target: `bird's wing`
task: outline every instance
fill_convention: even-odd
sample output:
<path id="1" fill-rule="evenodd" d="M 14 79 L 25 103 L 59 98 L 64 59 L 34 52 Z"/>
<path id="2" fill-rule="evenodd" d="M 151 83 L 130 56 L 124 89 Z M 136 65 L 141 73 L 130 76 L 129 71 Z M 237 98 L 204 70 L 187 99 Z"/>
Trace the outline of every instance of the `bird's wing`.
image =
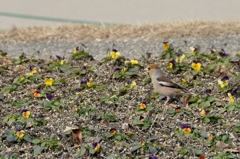
<path id="1" fill-rule="evenodd" d="M 158 78 L 157 79 L 157 80 L 159 84 L 160 85 L 164 87 L 169 87 L 177 89 L 180 89 L 184 91 L 184 88 L 183 88 L 175 83 L 174 83 L 170 80 L 167 78 L 163 76 Z"/>

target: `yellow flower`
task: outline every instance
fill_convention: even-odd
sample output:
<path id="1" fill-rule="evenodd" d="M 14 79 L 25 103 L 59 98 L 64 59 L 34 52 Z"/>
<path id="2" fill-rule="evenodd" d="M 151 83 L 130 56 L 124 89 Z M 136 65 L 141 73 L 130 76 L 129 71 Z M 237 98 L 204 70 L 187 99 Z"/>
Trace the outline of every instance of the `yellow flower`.
<path id="1" fill-rule="evenodd" d="M 232 104 L 235 100 L 231 93 L 228 93 L 229 100 Z"/>
<path id="2" fill-rule="evenodd" d="M 163 47 L 164 51 L 168 50 L 170 46 L 169 43 L 170 42 L 163 42 Z"/>
<path id="3" fill-rule="evenodd" d="M 37 69 L 35 67 L 28 73 L 27 74 L 27 75 L 31 76 L 36 73 L 37 73 Z"/>
<path id="4" fill-rule="evenodd" d="M 172 69 L 174 68 L 176 63 L 175 59 L 173 59 L 170 61 L 169 61 L 168 65 L 169 63 L 169 68 Z"/>
<path id="5" fill-rule="evenodd" d="M 146 103 L 144 102 L 143 101 L 140 105 L 140 109 L 142 109 L 142 110 L 146 108 Z"/>
<path id="6" fill-rule="evenodd" d="M 99 152 L 100 148 L 101 148 L 100 144 L 97 144 L 97 145 L 94 149 L 95 152 Z"/>
<path id="7" fill-rule="evenodd" d="M 117 131 L 115 128 L 112 128 L 110 131 L 111 134 L 114 135 L 118 132 Z"/>
<path id="8" fill-rule="evenodd" d="M 118 50 L 114 50 L 109 53 L 112 59 L 116 59 L 120 56 L 120 52 L 116 51 Z"/>
<path id="9" fill-rule="evenodd" d="M 40 97 L 41 96 L 40 92 L 36 89 L 35 89 L 32 91 L 34 94 L 33 93 L 34 97 Z"/>
<path id="10" fill-rule="evenodd" d="M 140 143 L 141 146 L 144 146 L 145 144 L 144 140 L 143 142 L 142 140 Z"/>
<path id="11" fill-rule="evenodd" d="M 136 82 L 134 81 L 132 81 L 130 85 L 130 88 L 134 88 L 136 86 Z"/>
<path id="12" fill-rule="evenodd" d="M 158 145 L 154 142 L 152 145 L 154 147 Z"/>
<path id="13" fill-rule="evenodd" d="M 178 107 L 176 108 L 175 109 L 175 113 L 178 113 L 182 110 L 180 109 L 182 108 Z"/>
<path id="14" fill-rule="evenodd" d="M 152 58 L 152 53 L 147 52 L 146 55 L 147 53 L 147 57 L 148 59 Z"/>
<path id="15" fill-rule="evenodd" d="M 79 50 L 77 46 L 76 48 L 74 48 L 73 54 L 77 54 Z"/>
<path id="16" fill-rule="evenodd" d="M 218 85 L 219 84 L 221 88 L 223 88 L 227 86 L 228 86 L 228 80 L 222 81 L 220 78 L 218 81 Z"/>
<path id="17" fill-rule="evenodd" d="M 201 63 L 199 62 L 193 62 L 192 64 L 192 68 L 197 71 L 200 71 L 201 67 Z"/>
<path id="18" fill-rule="evenodd" d="M 28 117 L 29 119 L 30 113 L 31 115 L 30 111 L 24 111 L 23 113 L 22 111 L 22 116 L 27 119 Z"/>
<path id="19" fill-rule="evenodd" d="M 202 116 L 206 116 L 207 114 L 205 110 L 202 110 L 201 113 Z"/>
<path id="20" fill-rule="evenodd" d="M 215 53 L 216 51 L 215 47 L 214 49 L 213 47 L 209 52 L 209 54 Z"/>
<path id="21" fill-rule="evenodd" d="M 90 77 L 89 82 L 93 82 L 93 79 L 91 78 Z"/>
<path id="22" fill-rule="evenodd" d="M 25 131 L 23 130 L 19 130 L 21 131 L 18 131 L 16 135 L 17 135 L 18 138 L 23 138 L 23 137 L 25 133 Z"/>
<path id="23" fill-rule="evenodd" d="M 52 86 L 54 80 L 52 78 L 48 78 L 46 79 L 45 80 L 45 85 L 48 86 Z"/>
<path id="24" fill-rule="evenodd" d="M 190 49 L 192 53 L 192 55 L 196 55 L 198 50 L 198 47 L 190 47 Z"/>
<path id="25" fill-rule="evenodd" d="M 208 139 L 211 140 L 213 139 L 213 136 L 210 132 L 208 135 Z"/>
<path id="26" fill-rule="evenodd" d="M 59 63 L 61 65 L 63 65 L 65 61 L 66 60 L 60 60 Z"/>
<path id="27" fill-rule="evenodd" d="M 51 55 L 50 58 L 45 61 L 48 62 L 50 63 L 53 62 L 53 59 Z"/>
<path id="28" fill-rule="evenodd" d="M 138 63 L 138 61 L 136 60 L 131 60 L 131 64 L 133 65 L 137 65 Z"/>
<path id="29" fill-rule="evenodd" d="M 24 118 L 28 118 L 30 115 L 30 111 L 26 109 L 23 109 L 21 112 L 21 113 Z"/>
<path id="30" fill-rule="evenodd" d="M 21 77 L 20 80 L 23 81 L 26 79 L 23 77 Z"/>
<path id="31" fill-rule="evenodd" d="M 31 72 L 33 73 L 31 74 L 33 74 L 37 73 L 37 69 L 34 67 Z"/>
<path id="32" fill-rule="evenodd" d="M 93 83 L 93 79 L 91 78 L 90 78 L 88 83 L 87 81 L 87 86 L 90 87 L 94 86 L 93 85 L 92 81 Z"/>
<path id="33" fill-rule="evenodd" d="M 75 105 L 74 107 L 76 112 L 77 111 L 79 110 L 79 107 Z"/>
<path id="34" fill-rule="evenodd" d="M 87 86 L 90 87 L 94 86 L 93 85 L 93 83 L 91 82 L 87 82 Z"/>
<path id="35" fill-rule="evenodd" d="M 125 66 L 122 70 L 125 72 L 128 70 L 127 66 L 126 68 Z"/>
<path id="36" fill-rule="evenodd" d="M 79 148 L 76 150 L 79 152 L 82 150 Z"/>
<path id="37" fill-rule="evenodd" d="M 186 83 L 186 80 L 183 78 L 182 77 L 181 82 L 182 84 Z"/>
<path id="38" fill-rule="evenodd" d="M 177 55 L 175 58 L 175 59 L 177 63 L 181 63 L 184 58 L 185 58 L 185 54 L 182 54 L 182 55 L 178 57 Z"/>
<path id="39" fill-rule="evenodd" d="M 185 134 L 190 134 L 191 132 L 191 128 L 184 128 L 183 131 Z"/>
<path id="40" fill-rule="evenodd" d="M 142 116 L 140 116 L 139 120 L 143 122 L 144 122 L 144 117 Z"/>

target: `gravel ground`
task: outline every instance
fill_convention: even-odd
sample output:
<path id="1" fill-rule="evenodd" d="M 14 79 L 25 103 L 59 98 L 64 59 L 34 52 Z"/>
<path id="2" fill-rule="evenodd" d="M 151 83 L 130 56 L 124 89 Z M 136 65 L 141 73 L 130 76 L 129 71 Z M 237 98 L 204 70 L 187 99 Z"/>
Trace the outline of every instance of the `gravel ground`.
<path id="1" fill-rule="evenodd" d="M 28 33 L 16 30 L 10 31 L 9 34 L 0 34 L 0 50 L 8 53 L 7 57 L 1 56 L 0 79 L 0 88 L 2 95 L 0 93 L 0 125 L 2 129 L 0 145 L 1 153 L 15 154 L 22 158 L 75 158 L 83 152 L 84 148 L 93 150 L 94 154 L 85 154 L 89 157 L 104 158 L 108 157 L 115 158 L 130 155 L 134 158 L 148 158 L 154 154 L 160 158 L 198 158 L 202 155 L 209 159 L 214 156 L 221 157 L 234 156 L 239 159 L 240 128 L 239 109 L 239 63 L 226 63 L 225 57 L 219 60 L 215 54 L 207 54 L 212 45 L 218 50 L 222 48 L 228 53 L 235 55 L 240 52 L 240 34 L 236 32 L 230 35 L 224 34 L 215 35 L 208 31 L 202 34 L 198 33 L 193 36 L 187 35 L 186 31 L 180 36 L 175 36 L 165 35 L 161 38 L 159 33 L 151 37 L 145 34 L 138 38 L 135 34 L 127 34 L 121 38 L 116 38 L 123 36 L 117 33 L 109 34 L 110 38 L 98 38 L 91 33 L 91 39 L 85 38 L 71 38 L 65 39 L 60 37 L 59 32 L 48 38 L 46 35 L 31 34 L 32 29 Z M 165 108 L 157 95 L 153 95 L 149 77 L 142 71 L 150 63 L 158 63 L 174 82 L 180 83 L 194 96 L 186 94 L 185 98 L 188 103 L 175 108 Z M 177 65 L 182 69 L 175 71 L 170 69 L 165 59 L 155 58 L 139 58 L 149 52 L 158 57 L 163 51 L 162 41 L 169 41 L 176 50 L 180 49 L 188 53 L 183 63 Z M 135 66 L 127 65 L 125 58 L 101 62 L 96 61 L 108 56 L 107 51 L 114 46 L 124 56 L 131 59 L 139 59 L 139 64 Z M 83 144 L 74 144 L 71 140 L 71 135 L 65 133 L 65 128 L 80 123 L 83 133 Z M 190 64 L 197 58 L 190 53 L 189 47 L 197 44 L 201 46 L 201 52 L 205 54 L 197 56 L 202 63 L 201 71 L 194 75 L 196 71 L 192 69 Z M 82 46 L 83 43 L 87 47 L 84 50 L 90 53 L 96 60 L 89 56 L 77 60 L 71 52 L 77 46 Z M 30 135 L 31 139 L 16 142 L 11 135 L 15 135 L 20 129 L 24 129 L 26 133 Z M 56 58 L 52 61 L 38 59 L 41 58 L 48 59 L 50 55 L 56 55 L 68 57 L 73 56 L 61 65 L 62 61 Z M 24 109 L 30 110 L 32 119 L 38 124 L 29 123 L 22 118 Z M 130 75 L 117 78 L 116 69 L 124 71 L 125 67 L 132 74 L 137 68 L 137 74 Z M 61 105 L 46 105 L 46 98 L 49 94 L 53 94 L 55 99 L 59 101 Z M 225 90 L 219 87 L 218 80 L 226 76 L 229 78 L 229 84 Z M 235 92 L 235 105 L 230 105 L 228 91 Z M 94 87 L 89 88 L 80 83 L 93 78 Z M 91 143 L 100 141 L 101 151 L 94 150 Z M 146 101 L 150 110 L 139 110 L 139 105 Z M 46 78 L 53 78 L 55 82 L 53 86 L 46 86 Z M 40 146 L 45 148 L 38 156 L 33 151 Z M 24 59 L 11 59 L 24 53 L 28 56 Z M 131 88 L 129 82 L 136 81 L 137 87 Z M 176 106 L 179 100 L 177 96 L 171 103 Z M 123 122 L 130 125 L 126 131 L 122 126 Z M 111 128 L 117 129 L 117 133 L 110 137 L 112 133 Z M 36 67 L 35 75 L 29 75 L 33 71 L 30 67 Z M 202 110 L 210 111 L 209 115 L 202 115 Z M 191 132 L 183 135 L 183 130 L 189 130 L 189 123 Z M 35 55 L 38 60 L 29 60 L 28 58 Z M 43 146 L 45 142 L 51 145 L 50 149 Z M 36 90 L 41 93 L 39 97 L 35 97 Z M 81 93 L 77 94 L 77 88 L 82 88 Z M 146 130 L 142 122 L 148 123 Z M 31 141 L 40 138 L 39 142 Z M 177 35 L 178 32 L 168 31 Z M 186 80 L 182 83 L 183 75 Z M 19 115 L 16 120 L 14 115 Z M 34 36 L 32 41 L 30 35 Z M 206 93 L 207 88 L 210 93 Z M 127 135 L 126 140 L 123 135 Z"/>
<path id="2" fill-rule="evenodd" d="M 131 59 L 135 58 L 139 58 L 147 52 L 151 52 L 156 56 L 160 55 L 163 50 L 162 45 L 163 40 L 151 40 L 131 39 L 105 40 L 97 39 L 99 40 L 83 41 L 85 40 L 73 41 L 54 40 L 50 41 L 26 42 L 20 42 L 12 44 L 6 43 L 0 43 L 0 49 L 5 52 L 8 52 L 9 56 L 13 57 L 17 57 L 24 52 L 29 57 L 34 55 L 39 58 L 47 58 L 51 55 L 56 55 L 68 57 L 72 54 L 71 53 L 76 46 L 81 46 L 82 43 L 87 47 L 86 51 L 90 53 L 96 60 L 100 60 L 106 56 L 108 49 L 112 48 L 113 44 L 115 44 L 115 48 L 121 52 L 121 54 Z M 189 52 L 189 47 L 193 46 L 197 44 L 201 46 L 201 50 L 204 52 L 209 50 L 213 46 L 219 50 L 222 48 L 227 52 L 234 55 L 240 51 L 240 35 L 232 35 L 224 37 L 200 38 L 190 38 L 192 37 L 177 39 L 168 39 L 166 40 L 173 44 L 176 49 L 180 48 L 184 51 Z M 36 52 L 40 52 L 39 54 Z M 183 42 L 186 41 L 187 43 Z"/>
<path id="3" fill-rule="evenodd" d="M 115 49 L 119 50 L 123 55 L 129 58 L 138 58 L 148 52 L 150 52 L 157 56 L 163 51 L 162 44 L 163 41 L 168 41 L 173 44 L 176 49 L 180 48 L 184 51 L 189 51 L 189 47 L 194 46 L 196 43 L 202 47 L 202 52 L 208 51 L 210 47 L 214 46 L 217 49 L 224 48 L 226 52 L 233 54 L 239 53 L 240 47 L 240 22 L 229 22 L 207 21 L 189 21 L 185 22 L 172 22 L 151 24 L 135 25 L 106 26 L 82 25 L 75 25 L 71 24 L 61 25 L 57 27 L 33 27 L 18 29 L 20 28 L 14 28 L 10 30 L 0 30 L 0 50 L 8 52 L 11 57 L 15 57 L 24 52 L 27 56 L 31 56 L 35 53 L 40 52 L 39 58 L 47 58 L 51 55 L 56 55 L 68 57 L 76 46 L 83 44 L 88 47 L 85 50 L 89 52 L 95 59 L 100 60 L 106 56 L 107 50 L 112 48 L 113 44 L 115 44 Z"/>

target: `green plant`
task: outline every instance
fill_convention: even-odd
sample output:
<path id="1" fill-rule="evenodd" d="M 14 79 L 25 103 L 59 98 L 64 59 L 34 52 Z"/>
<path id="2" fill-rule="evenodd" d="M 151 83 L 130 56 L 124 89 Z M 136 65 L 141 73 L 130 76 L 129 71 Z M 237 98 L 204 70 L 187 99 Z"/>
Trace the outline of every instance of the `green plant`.
<path id="1" fill-rule="evenodd" d="M 97 119 L 100 120 L 104 120 L 110 122 L 116 122 L 117 120 L 117 116 L 115 114 L 109 113 L 100 113 L 97 115 Z"/>
<path id="2" fill-rule="evenodd" d="M 6 86 L 2 88 L 0 92 L 6 94 L 8 94 L 12 92 L 17 90 L 18 88 L 18 86 L 13 84 L 12 86 Z"/>
<path id="3" fill-rule="evenodd" d="M 152 123 L 152 119 L 146 117 L 145 119 L 143 116 L 138 116 L 136 117 L 135 117 L 132 124 L 133 126 L 138 125 L 139 126 L 144 130 L 148 129 L 151 125 Z"/>
<path id="4" fill-rule="evenodd" d="M 38 101 L 40 102 L 38 103 L 43 105 L 45 109 L 52 110 L 58 109 L 62 107 L 62 105 L 60 101 L 58 100 L 50 100 L 52 101 L 44 99 L 42 101 Z"/>
<path id="5" fill-rule="evenodd" d="M 34 155 L 38 155 L 42 153 L 43 150 L 47 150 L 49 149 L 56 150 L 60 148 L 62 144 L 60 140 L 59 142 L 59 140 L 55 138 L 51 138 L 50 140 L 41 140 L 37 138 L 33 139 L 32 142 L 36 145 L 34 149 Z"/>

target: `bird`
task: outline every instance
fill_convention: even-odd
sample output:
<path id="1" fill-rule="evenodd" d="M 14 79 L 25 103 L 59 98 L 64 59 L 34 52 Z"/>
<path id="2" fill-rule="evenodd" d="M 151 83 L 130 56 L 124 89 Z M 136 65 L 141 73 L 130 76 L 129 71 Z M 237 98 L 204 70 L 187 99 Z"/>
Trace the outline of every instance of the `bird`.
<path id="1" fill-rule="evenodd" d="M 162 95 L 166 96 L 167 98 L 166 103 L 165 101 L 164 105 L 168 105 L 167 104 L 173 95 L 186 92 L 182 87 L 177 84 L 173 82 L 168 78 L 167 78 L 161 70 L 159 66 L 155 64 L 151 64 L 144 70 L 148 72 L 151 79 L 153 85 L 154 91 L 160 93 Z"/>

